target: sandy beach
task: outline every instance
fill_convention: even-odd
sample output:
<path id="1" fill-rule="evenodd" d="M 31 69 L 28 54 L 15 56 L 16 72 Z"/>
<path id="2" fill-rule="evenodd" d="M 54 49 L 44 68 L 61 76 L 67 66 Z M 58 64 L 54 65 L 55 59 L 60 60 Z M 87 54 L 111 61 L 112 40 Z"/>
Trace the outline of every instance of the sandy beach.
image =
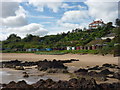
<path id="1" fill-rule="evenodd" d="M 71 63 L 65 64 L 68 66 L 82 67 L 93 66 L 97 65 L 101 65 L 105 63 L 114 64 L 118 64 L 118 57 L 114 57 L 111 55 L 101 56 L 103 55 L 92 55 L 88 54 L 84 55 L 73 54 L 57 55 L 39 55 L 31 53 L 3 53 L 2 56 L 2 61 L 7 60 L 14 60 L 16 59 L 24 61 L 35 61 L 47 59 L 48 60 L 54 60 L 52 59 L 61 60 L 75 59 L 79 59 L 79 61 Z"/>
<path id="2" fill-rule="evenodd" d="M 52 59 L 60 60 L 77 59 L 79 59 L 79 61 L 75 61 L 71 63 L 65 63 L 65 67 L 66 66 L 68 67 L 68 71 L 72 73 L 76 70 L 78 70 L 80 68 L 86 68 L 88 66 L 92 67 L 98 65 L 100 66 L 106 63 L 113 64 L 117 64 L 118 66 L 118 57 L 114 57 L 111 55 L 101 56 L 103 55 L 92 55 L 88 54 L 84 55 L 73 54 L 57 55 L 39 55 L 31 53 L 4 53 L 3 52 L 1 61 L 9 60 L 13 60 L 17 59 L 23 61 L 37 61 L 46 59 L 49 60 L 54 60 Z M 34 67 L 33 70 L 29 69 L 24 70 L 29 73 L 30 77 L 31 78 L 25 79 L 23 77 L 23 71 L 19 71 L 10 69 L 3 69 L 1 70 L 5 72 L 1 72 L 6 74 L 4 76 L 2 73 L 2 79 L 5 78 L 3 79 L 5 80 L 0 80 L 1 81 L 5 83 L 8 83 L 8 81 L 12 81 L 12 80 L 16 81 L 23 80 L 23 79 L 27 81 L 27 83 L 33 83 L 39 80 L 39 79 L 43 79 L 52 78 L 54 80 L 68 80 L 70 79 L 70 75 L 66 74 L 62 74 L 58 73 L 54 74 L 50 74 L 39 72 Z M 119 80 L 113 79 L 115 80 L 110 79 L 106 82 L 116 82 Z M 19 75 L 19 77 L 16 76 Z M 97 83 L 99 83 L 98 81 Z M 5 79 L 6 78 L 8 79 Z"/>

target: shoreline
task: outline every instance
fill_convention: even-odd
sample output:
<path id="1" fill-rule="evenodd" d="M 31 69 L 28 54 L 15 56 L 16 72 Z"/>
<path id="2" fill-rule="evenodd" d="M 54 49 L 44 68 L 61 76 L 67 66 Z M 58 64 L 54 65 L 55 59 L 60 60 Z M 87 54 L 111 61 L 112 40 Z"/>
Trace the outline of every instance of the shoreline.
<path id="1" fill-rule="evenodd" d="M 87 54 L 83 55 L 73 54 L 57 55 L 39 55 L 32 53 L 2 53 L 2 56 L 1 61 L 6 61 L 17 60 L 15 59 L 22 61 L 34 61 L 32 62 L 37 61 L 41 61 L 45 59 L 50 60 L 50 61 L 54 59 L 59 60 L 66 60 L 73 59 L 77 59 L 80 61 L 66 64 L 64 65 L 71 66 L 80 67 L 84 67 L 91 66 L 100 65 L 100 66 L 105 63 L 114 64 L 118 64 L 118 57 L 114 57 L 111 55 L 104 55 L 106 56 L 98 55 Z"/>

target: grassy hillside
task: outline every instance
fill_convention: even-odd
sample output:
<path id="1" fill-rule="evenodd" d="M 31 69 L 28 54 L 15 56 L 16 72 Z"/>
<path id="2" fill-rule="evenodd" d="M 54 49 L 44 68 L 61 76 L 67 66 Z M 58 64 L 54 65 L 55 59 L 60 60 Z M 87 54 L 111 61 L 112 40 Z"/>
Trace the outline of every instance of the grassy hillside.
<path id="1" fill-rule="evenodd" d="M 87 30 L 85 31 L 78 28 L 74 30 L 73 29 L 70 33 L 70 31 L 66 33 L 63 32 L 63 33 L 55 35 L 48 35 L 43 37 L 35 36 L 30 34 L 25 37 L 26 38 L 21 39 L 21 37 L 20 37 L 15 34 L 11 34 L 7 39 L 2 42 L 2 46 L 5 50 L 5 48 L 12 50 L 17 48 L 21 49 L 36 48 L 40 49 L 47 48 L 63 47 L 70 46 L 86 46 L 98 44 L 107 44 L 107 46 L 103 48 L 102 47 L 101 53 L 104 53 L 102 52 L 109 53 L 113 52 L 114 43 L 117 43 L 119 40 L 120 35 L 119 33 L 119 25 L 115 25 L 118 26 L 118 27 L 113 27 L 111 23 L 112 22 L 108 22 L 104 27 L 100 27 L 96 29 L 91 30 Z M 103 40 L 97 39 L 103 37 L 111 33 L 117 33 L 117 36 L 112 40 L 106 39 L 108 40 Z M 116 21 L 116 23 L 119 23 L 120 21 Z M 104 52 L 106 51 L 110 51 L 109 52 Z"/>

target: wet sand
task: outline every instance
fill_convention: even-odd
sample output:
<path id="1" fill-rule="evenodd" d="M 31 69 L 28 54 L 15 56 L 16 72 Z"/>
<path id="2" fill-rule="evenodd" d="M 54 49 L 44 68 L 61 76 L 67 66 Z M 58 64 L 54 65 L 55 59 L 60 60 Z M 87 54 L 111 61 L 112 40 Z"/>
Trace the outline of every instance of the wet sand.
<path id="1" fill-rule="evenodd" d="M 4 69 L 0 69 L 0 83 L 6 83 L 6 84 L 12 81 L 18 82 L 19 81 L 25 80 L 28 84 L 32 84 L 35 83 L 41 79 L 45 80 L 49 78 L 53 79 L 54 81 L 63 80 L 69 80 L 70 79 L 70 75 L 61 73 L 47 73 L 42 71 L 38 71 L 38 70 L 34 68 L 30 69 L 22 70 L 16 70 L 8 68 L 2 68 Z M 24 78 L 23 75 L 24 75 L 23 72 L 27 72 L 29 75 L 29 77 L 28 78 Z"/>

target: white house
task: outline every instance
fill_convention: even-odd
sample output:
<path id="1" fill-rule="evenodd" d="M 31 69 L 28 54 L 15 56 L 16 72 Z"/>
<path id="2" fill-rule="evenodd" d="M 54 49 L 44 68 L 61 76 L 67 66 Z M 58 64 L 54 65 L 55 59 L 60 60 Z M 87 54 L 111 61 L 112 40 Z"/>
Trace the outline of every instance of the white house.
<path id="1" fill-rule="evenodd" d="M 97 29 L 99 27 L 103 27 L 105 25 L 103 21 L 101 20 L 97 20 L 99 21 L 93 21 L 93 22 L 89 24 L 89 29 Z"/>

